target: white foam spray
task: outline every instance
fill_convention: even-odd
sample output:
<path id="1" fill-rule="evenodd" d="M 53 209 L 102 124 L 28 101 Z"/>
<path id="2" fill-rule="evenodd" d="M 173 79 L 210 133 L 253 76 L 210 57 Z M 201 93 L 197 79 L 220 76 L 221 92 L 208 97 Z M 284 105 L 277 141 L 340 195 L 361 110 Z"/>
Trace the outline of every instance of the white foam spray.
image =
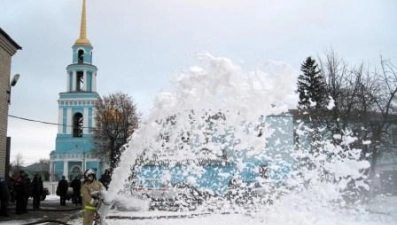
<path id="1" fill-rule="evenodd" d="M 148 155 L 161 152 L 168 156 L 182 159 L 203 157 L 201 149 L 205 146 L 213 151 L 208 157 L 219 155 L 222 150 L 228 147 L 230 156 L 239 163 L 239 157 L 243 154 L 261 158 L 269 157 L 263 153 L 268 141 L 265 137 L 272 135 L 273 131 L 260 118 L 285 112 L 290 108 L 295 106 L 297 97 L 295 93 L 297 72 L 290 66 L 283 63 L 271 61 L 264 64 L 261 70 L 247 72 L 226 58 L 221 58 L 206 54 L 199 54 L 200 66 L 191 67 L 188 71 L 182 73 L 172 81 L 173 89 L 159 94 L 155 101 L 153 110 L 141 126 L 132 136 L 122 157 L 118 168 L 114 169 L 109 191 L 106 196 L 107 200 L 115 199 L 128 185 L 128 178 L 131 172 L 131 166 L 144 150 Z M 355 138 L 347 138 L 341 141 L 341 145 L 335 146 L 324 138 L 321 142 L 322 149 L 318 155 L 309 154 L 306 149 L 297 149 L 293 147 L 286 151 L 294 162 L 300 162 L 304 159 L 311 164 L 310 168 L 300 163 L 296 163 L 295 170 L 289 176 L 285 185 L 279 188 L 276 194 L 279 198 L 271 205 L 264 205 L 257 210 L 255 214 L 258 220 L 262 221 L 266 224 L 304 224 L 310 220 L 310 224 L 329 224 L 320 219 L 318 215 L 334 216 L 341 213 L 340 209 L 346 210 L 347 204 L 343 197 L 345 188 L 354 181 L 355 186 L 366 188 L 366 184 L 362 181 L 362 170 L 368 167 L 368 163 L 358 161 L 358 150 L 348 148 Z M 226 119 L 217 121 L 211 129 L 208 128 L 208 117 L 215 115 L 220 112 Z M 210 130 L 213 137 L 226 136 L 229 142 L 208 142 L 208 136 L 202 135 Z M 352 210 L 347 210 L 353 220 L 358 213 L 363 213 L 363 208 L 356 207 Z M 295 132 L 299 135 L 305 135 L 308 129 L 304 124 Z M 192 140 L 188 143 L 181 141 L 181 137 L 188 132 Z M 169 141 L 165 143 L 158 135 L 165 132 L 169 136 Z M 280 158 L 278 165 L 283 164 L 286 158 Z M 262 133 L 262 139 L 258 137 L 259 127 Z M 173 125 L 169 126 L 169 118 L 172 118 Z M 227 145 L 233 141 L 232 149 Z M 191 170 L 199 171 L 198 167 Z"/>

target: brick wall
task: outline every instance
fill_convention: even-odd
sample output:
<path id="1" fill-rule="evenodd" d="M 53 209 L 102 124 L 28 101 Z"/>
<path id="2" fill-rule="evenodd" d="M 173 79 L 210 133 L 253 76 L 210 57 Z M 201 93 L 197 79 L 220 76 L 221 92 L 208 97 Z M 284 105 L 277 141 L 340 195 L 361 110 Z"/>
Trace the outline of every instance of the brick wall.
<path id="1" fill-rule="evenodd" d="M 11 56 L 15 54 L 16 51 L 19 46 L 15 46 L 11 41 L 7 34 L 4 33 L 4 31 L 0 30 L 0 91 L 0 177 L 5 177 L 6 165 L 5 166 L 6 158 L 6 150 L 7 136 L 8 114 L 8 103 L 9 95 L 7 92 L 9 89 L 10 78 Z"/>

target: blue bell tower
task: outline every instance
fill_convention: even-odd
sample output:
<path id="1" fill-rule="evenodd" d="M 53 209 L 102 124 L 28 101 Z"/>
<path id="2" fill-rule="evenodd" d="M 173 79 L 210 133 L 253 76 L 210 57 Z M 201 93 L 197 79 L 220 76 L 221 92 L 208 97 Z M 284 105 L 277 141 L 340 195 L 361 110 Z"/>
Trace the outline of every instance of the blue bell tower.
<path id="1" fill-rule="evenodd" d="M 93 48 L 90 42 L 87 38 L 86 15 L 86 7 L 85 0 L 83 0 L 80 31 L 80 35 L 72 47 L 72 63 L 66 67 L 66 91 L 59 94 L 58 105 L 58 129 L 55 150 L 50 153 L 50 181 L 57 181 L 64 175 L 67 180 L 71 180 L 75 177 L 83 174 L 86 169 L 94 169 L 98 178 L 102 171 L 102 162 L 92 154 L 93 145 L 92 140 L 92 129 L 95 125 L 94 121 L 95 105 L 96 101 L 100 97 L 96 89 L 97 68 L 92 61 L 92 56 Z"/>

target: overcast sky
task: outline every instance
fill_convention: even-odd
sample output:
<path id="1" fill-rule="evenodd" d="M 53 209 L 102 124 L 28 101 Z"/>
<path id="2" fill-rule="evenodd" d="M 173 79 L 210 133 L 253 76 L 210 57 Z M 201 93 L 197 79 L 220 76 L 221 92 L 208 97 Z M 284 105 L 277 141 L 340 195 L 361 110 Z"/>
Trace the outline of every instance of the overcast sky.
<path id="1" fill-rule="evenodd" d="M 147 114 L 157 92 L 168 89 L 170 77 L 197 64 L 196 54 L 200 52 L 208 52 L 215 56 L 227 57 L 246 70 L 253 70 L 269 59 L 286 62 L 299 70 L 301 62 L 308 56 L 323 56 L 324 52 L 332 48 L 339 56 L 351 64 L 367 63 L 374 65 L 379 62 L 379 55 L 397 62 L 397 1 L 392 0 L 194 0 L 87 0 L 87 15 L 88 37 L 94 47 L 93 62 L 98 68 L 98 79 L 97 90 L 101 96 L 120 91 L 133 96 L 140 112 Z M 13 90 L 9 114 L 31 119 L 56 123 L 58 114 L 58 93 L 66 90 L 66 66 L 70 64 L 72 59 L 72 46 L 79 35 L 81 8 L 81 0 L 1 0 L 0 15 L 0 27 L 8 33 L 23 49 L 13 57 L 11 75 L 18 73 L 22 76 Z M 23 154 L 26 164 L 45 158 L 49 158 L 49 152 L 55 149 L 56 126 L 48 125 L 9 118 L 8 135 L 12 137 L 12 161 L 19 152 Z"/>

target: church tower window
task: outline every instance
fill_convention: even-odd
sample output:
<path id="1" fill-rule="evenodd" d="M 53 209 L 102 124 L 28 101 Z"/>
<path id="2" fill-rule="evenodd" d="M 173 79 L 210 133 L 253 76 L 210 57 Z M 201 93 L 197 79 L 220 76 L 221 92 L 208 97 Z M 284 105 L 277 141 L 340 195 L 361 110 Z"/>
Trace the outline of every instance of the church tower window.
<path id="1" fill-rule="evenodd" d="M 84 73 L 82 71 L 78 71 L 77 73 L 76 86 L 76 90 L 77 92 L 84 91 Z"/>
<path id="2" fill-rule="evenodd" d="M 80 113 L 75 113 L 73 117 L 73 137 L 82 137 L 83 135 L 83 115 Z"/>
<path id="3" fill-rule="evenodd" d="M 78 63 L 84 63 L 84 50 L 80 49 L 78 52 Z"/>

